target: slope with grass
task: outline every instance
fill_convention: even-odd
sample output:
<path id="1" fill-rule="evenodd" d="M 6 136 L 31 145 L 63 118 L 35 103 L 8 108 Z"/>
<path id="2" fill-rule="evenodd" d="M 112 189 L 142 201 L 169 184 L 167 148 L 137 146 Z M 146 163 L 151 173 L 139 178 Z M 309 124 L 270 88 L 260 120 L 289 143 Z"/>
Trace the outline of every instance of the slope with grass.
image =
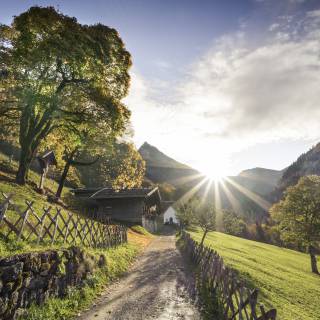
<path id="1" fill-rule="evenodd" d="M 262 302 L 268 307 L 274 306 L 278 310 L 278 319 L 285 320 L 312 320 L 319 319 L 320 309 L 319 299 L 320 295 L 320 277 L 311 273 L 310 268 L 310 259 L 308 255 L 303 253 L 266 244 L 248 240 L 232 236 L 217 232 L 212 232 L 207 235 L 205 244 L 213 248 L 223 257 L 226 264 L 239 271 L 240 275 L 248 281 L 250 285 L 259 289 Z M 201 240 L 202 232 L 191 232 L 192 237 L 197 241 Z"/>
<path id="2" fill-rule="evenodd" d="M 26 185 L 22 186 L 15 183 L 15 175 L 17 171 L 18 167 L 18 163 L 14 160 L 10 160 L 9 157 L 0 152 L 0 193 L 15 194 L 14 201 L 20 208 L 25 208 L 25 201 L 34 201 L 34 209 L 41 209 L 45 206 L 51 205 L 47 201 L 48 195 L 53 197 L 58 187 L 58 183 L 48 177 L 45 181 L 45 188 L 47 195 L 42 195 L 36 191 L 38 184 L 40 180 L 40 174 L 32 170 L 29 171 L 28 179 L 28 183 Z M 67 203 L 71 196 L 70 189 L 66 187 L 63 190 L 62 199 Z M 0 202 L 4 198 L 0 197 Z"/>
<path id="3" fill-rule="evenodd" d="M 46 195 L 37 192 L 37 185 L 40 180 L 40 175 L 36 172 L 30 169 L 27 184 L 23 186 L 15 183 L 15 174 L 19 165 L 15 160 L 10 160 L 7 156 L 0 152 L 0 205 L 4 200 L 3 193 L 7 195 L 12 195 L 13 202 L 20 212 L 22 212 L 27 208 L 26 201 L 31 202 L 35 213 L 41 216 L 44 208 L 52 207 L 52 213 L 57 208 L 62 208 L 61 214 L 65 215 L 69 212 L 76 212 L 76 210 L 72 210 L 71 207 L 67 209 L 56 203 L 53 203 L 47 200 L 53 197 L 58 186 L 57 182 L 51 179 L 47 178 L 45 184 Z M 4 241 L 0 236 L 0 256 L 10 255 L 14 253 L 18 253 L 45 249 L 47 245 L 42 245 L 35 243 L 27 243 L 20 241 Z M 71 193 L 69 188 L 65 187 L 62 196 L 62 200 L 65 205 L 73 205 L 73 196 Z M 11 205 L 5 215 L 13 222 L 19 217 L 17 212 Z M 29 219 L 34 220 L 33 215 L 30 215 Z M 5 226 L 1 224 L 0 228 L 5 228 Z"/>

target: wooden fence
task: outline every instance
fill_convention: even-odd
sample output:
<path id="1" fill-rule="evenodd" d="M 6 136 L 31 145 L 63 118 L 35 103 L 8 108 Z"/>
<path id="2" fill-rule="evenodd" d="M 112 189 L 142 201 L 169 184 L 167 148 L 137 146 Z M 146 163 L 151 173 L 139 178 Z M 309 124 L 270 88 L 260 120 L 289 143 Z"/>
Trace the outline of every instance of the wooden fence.
<path id="1" fill-rule="evenodd" d="M 239 279 L 235 271 L 224 265 L 223 260 L 216 251 L 206 247 L 201 248 L 199 244 L 191 238 L 189 234 L 183 231 L 182 234 L 183 246 L 182 251 L 198 268 L 198 274 L 195 285 L 198 288 L 205 288 L 209 295 L 217 298 L 219 302 L 219 306 L 223 313 L 222 318 L 228 320 L 276 320 L 276 309 L 265 310 L 265 308 L 262 304 L 258 304 L 258 289 L 248 289 L 244 282 Z"/>
<path id="2" fill-rule="evenodd" d="M 125 226 L 110 224 L 110 220 L 101 221 L 93 220 L 86 216 L 82 216 L 65 211 L 60 208 L 51 208 L 53 207 L 44 208 L 41 212 L 34 210 L 33 202 L 25 201 L 25 209 L 21 210 L 12 200 L 12 196 L 7 196 L 3 192 L 4 200 L 0 205 L 0 236 L 8 240 L 15 239 L 35 243 L 58 244 L 80 245 L 97 248 L 107 248 L 127 242 L 127 231 Z"/>

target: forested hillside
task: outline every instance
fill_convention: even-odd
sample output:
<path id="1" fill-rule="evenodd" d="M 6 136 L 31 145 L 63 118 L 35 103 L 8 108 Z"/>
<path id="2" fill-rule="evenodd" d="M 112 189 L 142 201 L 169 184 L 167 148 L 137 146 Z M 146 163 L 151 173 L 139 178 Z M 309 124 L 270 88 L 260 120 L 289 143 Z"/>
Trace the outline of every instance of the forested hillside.
<path id="1" fill-rule="evenodd" d="M 320 175 L 320 143 L 319 143 L 313 147 L 308 151 L 299 156 L 296 161 L 292 163 L 289 167 L 285 169 L 281 178 L 279 181 L 278 186 L 273 191 L 270 196 L 270 200 L 273 202 L 277 202 L 282 196 L 284 191 L 290 186 L 295 185 L 301 177 L 308 175 Z"/>

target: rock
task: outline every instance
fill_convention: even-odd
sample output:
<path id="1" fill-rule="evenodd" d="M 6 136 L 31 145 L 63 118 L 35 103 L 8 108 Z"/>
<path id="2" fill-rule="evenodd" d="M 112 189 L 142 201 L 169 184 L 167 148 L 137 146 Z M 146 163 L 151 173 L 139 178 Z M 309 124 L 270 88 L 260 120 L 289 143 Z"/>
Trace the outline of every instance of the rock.
<path id="1" fill-rule="evenodd" d="M 18 276 L 22 273 L 23 267 L 23 263 L 21 262 L 17 262 L 17 263 L 11 266 L 5 267 L 2 270 L 2 279 L 4 282 L 8 282 L 16 280 Z"/>
<path id="2" fill-rule="evenodd" d="M 47 281 L 45 277 L 38 276 L 32 279 L 31 279 L 30 283 L 28 287 L 29 290 L 36 290 L 45 288 L 47 285 Z"/>
<path id="3" fill-rule="evenodd" d="M 0 267 L 10 266 L 14 264 L 18 261 L 19 261 L 19 256 L 18 258 L 15 254 L 14 256 L 7 257 L 2 259 L 0 259 Z"/>
<path id="4" fill-rule="evenodd" d="M 0 319 L 16 319 L 22 316 L 27 308 L 33 303 L 42 305 L 49 296 L 63 297 L 76 285 L 83 286 L 84 282 L 94 271 L 97 266 L 102 267 L 106 265 L 106 259 L 102 254 L 98 260 L 92 255 L 86 253 L 80 247 L 71 247 L 70 249 L 54 250 L 38 253 L 36 252 L 0 259 Z"/>
<path id="5" fill-rule="evenodd" d="M 35 254 L 30 254 L 30 256 L 26 259 L 24 263 L 24 267 L 23 271 L 26 272 L 39 272 L 41 264 L 41 260 L 40 256 L 39 256 Z"/>
<path id="6" fill-rule="evenodd" d="M 2 294 L 7 295 L 5 294 L 9 294 L 13 291 L 15 283 L 16 282 L 6 282 L 4 285 L 2 292 Z"/>
<path id="7" fill-rule="evenodd" d="M 0 315 L 4 314 L 6 312 L 8 305 L 8 298 L 0 297 Z"/>
<path id="8" fill-rule="evenodd" d="M 26 316 L 27 314 L 27 310 L 26 310 L 22 308 L 19 308 L 15 311 L 14 316 L 12 320 L 17 320 L 22 318 Z"/>

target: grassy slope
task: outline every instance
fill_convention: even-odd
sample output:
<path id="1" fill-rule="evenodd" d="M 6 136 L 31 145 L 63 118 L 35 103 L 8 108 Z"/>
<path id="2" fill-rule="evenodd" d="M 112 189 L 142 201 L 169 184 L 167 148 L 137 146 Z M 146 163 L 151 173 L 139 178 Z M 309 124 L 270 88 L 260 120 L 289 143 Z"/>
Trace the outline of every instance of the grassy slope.
<path id="1" fill-rule="evenodd" d="M 285 320 L 312 320 L 319 319 L 320 309 L 319 299 L 320 295 L 320 276 L 313 275 L 310 271 L 310 260 L 308 255 L 291 250 L 285 249 L 270 245 L 244 239 L 216 232 L 208 233 L 206 241 L 206 245 L 210 246 L 216 250 L 223 257 L 226 264 L 237 270 L 254 286 L 260 289 L 262 302 L 267 306 L 274 306 L 278 311 L 278 319 Z M 201 233 L 195 232 L 191 232 L 192 235 L 198 242 L 201 238 Z"/>
<path id="2" fill-rule="evenodd" d="M 35 191 L 35 186 L 39 183 L 40 179 L 39 174 L 31 170 L 30 169 L 28 185 L 20 186 L 14 182 L 15 176 L 18 166 L 17 162 L 13 161 L 10 163 L 7 156 L 0 152 L 0 204 L 4 199 L 2 193 L 8 194 L 13 194 L 13 200 L 15 204 L 20 210 L 22 212 L 26 209 L 26 205 L 25 201 L 33 201 L 33 207 L 36 213 L 42 215 L 44 207 L 48 207 L 50 206 L 54 208 L 59 207 L 59 205 L 50 203 L 47 200 L 47 195 L 43 195 Z M 13 253 L 18 253 L 35 250 L 41 250 L 45 247 L 43 246 L 27 244 L 22 242 L 14 242 L 6 243 L 0 239 L 0 256 L 10 255 Z M 48 194 L 53 196 L 59 184 L 55 181 L 48 178 L 45 182 L 45 187 Z M 68 202 L 72 197 L 69 188 L 65 187 L 63 191 L 62 198 L 63 202 Z M 13 216 L 17 217 L 16 213 L 12 210 L 8 210 L 7 216 Z M 62 213 L 67 212 L 63 208 Z"/>
<path id="3" fill-rule="evenodd" d="M 24 186 L 17 185 L 14 181 L 15 177 L 15 173 L 18 168 L 17 162 L 13 161 L 9 163 L 8 157 L 0 152 L 0 201 L 4 200 L 3 199 L 1 192 L 8 194 L 14 194 L 14 201 L 20 208 L 25 208 L 25 200 L 34 201 L 34 209 L 41 209 L 45 206 L 49 205 L 47 201 L 47 196 L 41 194 L 35 191 L 34 185 L 38 185 L 40 179 L 40 175 L 32 170 L 29 171 L 29 178 L 28 176 L 29 183 Z M 48 194 L 54 195 L 54 194 L 58 187 L 58 183 L 53 180 L 48 178 L 45 182 L 45 187 Z M 62 199 L 65 199 L 70 193 L 70 189 L 65 187 L 62 195 Z"/>

